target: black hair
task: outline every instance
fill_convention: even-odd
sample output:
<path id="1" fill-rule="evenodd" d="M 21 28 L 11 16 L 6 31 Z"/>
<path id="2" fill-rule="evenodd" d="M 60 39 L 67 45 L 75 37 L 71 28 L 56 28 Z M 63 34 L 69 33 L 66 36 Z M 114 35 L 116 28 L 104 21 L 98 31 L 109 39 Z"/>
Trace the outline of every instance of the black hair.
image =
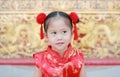
<path id="1" fill-rule="evenodd" d="M 70 23 L 70 27 L 72 30 L 73 26 L 72 21 L 68 14 L 64 12 L 58 11 L 53 11 L 55 12 L 50 12 L 52 13 L 48 14 L 44 22 L 44 31 L 47 32 L 49 21 L 49 19 L 57 16 L 58 15 L 64 18 L 68 19 L 68 20 Z"/>

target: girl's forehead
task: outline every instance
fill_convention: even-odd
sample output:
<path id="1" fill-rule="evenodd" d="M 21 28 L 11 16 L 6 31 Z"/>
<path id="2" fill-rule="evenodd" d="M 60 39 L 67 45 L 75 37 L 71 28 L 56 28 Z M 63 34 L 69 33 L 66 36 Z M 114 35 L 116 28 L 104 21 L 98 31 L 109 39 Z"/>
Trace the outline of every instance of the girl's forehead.
<path id="1" fill-rule="evenodd" d="M 70 26 L 69 20 L 68 22 L 67 19 L 63 18 L 54 18 L 56 19 L 51 19 L 50 24 L 49 22 L 48 28 L 59 28 L 57 29 L 62 28 L 69 28 Z"/>
<path id="2" fill-rule="evenodd" d="M 56 24 L 57 25 L 62 24 L 67 25 L 71 25 L 69 19 L 65 18 L 66 17 L 57 16 L 52 18 L 51 18 L 49 22 L 49 25 Z"/>
<path id="3" fill-rule="evenodd" d="M 53 21 L 59 20 L 64 21 L 68 21 L 70 20 L 69 19 L 58 15 L 56 16 L 51 18 L 50 20 Z M 69 22 L 69 23 L 70 23 L 71 22 Z"/>

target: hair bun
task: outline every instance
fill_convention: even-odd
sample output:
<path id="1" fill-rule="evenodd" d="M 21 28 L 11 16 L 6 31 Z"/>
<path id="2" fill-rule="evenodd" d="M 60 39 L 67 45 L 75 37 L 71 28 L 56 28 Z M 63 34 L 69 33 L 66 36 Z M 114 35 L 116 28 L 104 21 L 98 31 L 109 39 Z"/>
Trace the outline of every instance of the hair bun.
<path id="1" fill-rule="evenodd" d="M 79 23 L 79 18 L 77 14 L 75 12 L 71 12 L 70 15 L 69 15 L 72 20 L 72 21 L 75 25 L 78 21 Z"/>
<path id="2" fill-rule="evenodd" d="M 36 18 L 37 23 L 39 24 L 43 24 L 46 17 L 46 14 L 45 13 L 42 13 L 38 14 L 38 16 Z"/>

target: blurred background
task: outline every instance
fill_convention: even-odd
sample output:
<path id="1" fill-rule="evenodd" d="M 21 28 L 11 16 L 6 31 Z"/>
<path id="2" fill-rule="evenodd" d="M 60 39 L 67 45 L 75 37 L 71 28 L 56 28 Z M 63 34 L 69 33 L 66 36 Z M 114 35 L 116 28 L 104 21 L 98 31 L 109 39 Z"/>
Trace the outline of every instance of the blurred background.
<path id="1" fill-rule="evenodd" d="M 0 0 L 0 77 L 6 77 L 10 76 L 15 77 L 33 77 L 34 69 L 34 64 L 32 56 L 35 53 L 41 51 L 45 49 L 48 43 L 44 40 L 46 39 L 40 40 L 39 35 L 39 29 L 40 25 L 36 23 L 36 16 L 41 12 L 43 12 L 47 14 L 53 11 L 63 11 L 69 14 L 70 12 L 74 11 L 78 13 L 79 17 L 82 22 L 77 24 L 79 36 L 79 39 L 76 41 L 72 41 L 72 45 L 76 48 L 81 50 L 84 54 L 85 58 L 86 69 L 88 76 L 89 77 L 120 77 L 119 70 L 120 72 L 120 35 L 119 37 L 120 31 L 120 0 L 68 0 Z"/>

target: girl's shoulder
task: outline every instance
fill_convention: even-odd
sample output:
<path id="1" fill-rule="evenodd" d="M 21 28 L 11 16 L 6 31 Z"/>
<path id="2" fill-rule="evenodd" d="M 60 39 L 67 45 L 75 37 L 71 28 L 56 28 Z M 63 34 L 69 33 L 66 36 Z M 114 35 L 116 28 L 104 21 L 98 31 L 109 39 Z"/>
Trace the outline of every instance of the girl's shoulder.
<path id="1" fill-rule="evenodd" d="M 78 59 L 81 59 L 82 62 L 84 59 L 84 55 L 82 51 L 77 49 L 73 48 L 71 54 L 70 52 L 70 56 Z"/>
<path id="2" fill-rule="evenodd" d="M 34 54 L 33 55 L 34 62 L 37 67 L 40 68 L 42 64 L 43 59 L 44 57 L 45 51 L 41 51 L 39 52 L 38 52 Z"/>
<path id="3" fill-rule="evenodd" d="M 77 55 L 79 55 L 83 56 L 83 52 L 81 50 L 73 48 L 72 52 Z"/>
<path id="4" fill-rule="evenodd" d="M 46 50 L 42 51 L 40 51 L 33 54 L 33 58 L 37 57 L 41 57 L 45 54 Z"/>

